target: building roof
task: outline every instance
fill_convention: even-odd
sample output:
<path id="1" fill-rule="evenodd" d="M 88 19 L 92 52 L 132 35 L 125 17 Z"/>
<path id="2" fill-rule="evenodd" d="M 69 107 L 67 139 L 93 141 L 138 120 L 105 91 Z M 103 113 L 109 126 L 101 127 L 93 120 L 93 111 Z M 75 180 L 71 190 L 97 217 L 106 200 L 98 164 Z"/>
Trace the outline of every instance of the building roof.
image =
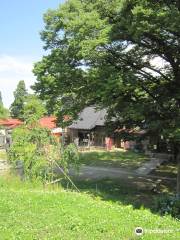
<path id="1" fill-rule="evenodd" d="M 123 128 L 121 129 L 116 129 L 115 132 L 116 133 L 128 134 L 135 135 L 144 135 L 148 132 L 146 130 L 138 129 L 129 129 Z"/>
<path id="2" fill-rule="evenodd" d="M 62 129 L 57 127 L 56 122 L 56 117 L 52 116 L 48 116 L 50 117 L 44 117 L 39 120 L 40 126 L 43 127 L 47 128 L 51 130 L 55 131 L 55 133 L 60 132 L 62 132 Z M 19 126 L 23 124 L 23 122 L 21 120 L 17 119 L 0 119 L 0 125 L 6 127 L 10 129 L 12 129 Z"/>
<path id="3" fill-rule="evenodd" d="M 56 117 L 52 116 L 46 116 L 48 117 L 44 117 L 39 120 L 39 122 L 41 126 L 46 128 L 51 129 L 57 128 L 56 119 Z"/>
<path id="4" fill-rule="evenodd" d="M 97 111 L 95 108 L 96 107 L 86 107 L 79 115 L 78 120 L 73 122 L 74 123 L 69 126 L 70 129 L 77 129 L 90 130 L 96 127 L 97 126 L 104 126 L 105 124 L 105 117 L 107 113 L 107 111 L 105 109 Z"/>
<path id="5" fill-rule="evenodd" d="M 23 124 L 23 122 L 21 120 L 17 119 L 12 119 L 8 118 L 10 119 L 0 119 L 0 125 L 5 126 L 3 127 L 11 128 L 11 129 L 19 126 Z"/>

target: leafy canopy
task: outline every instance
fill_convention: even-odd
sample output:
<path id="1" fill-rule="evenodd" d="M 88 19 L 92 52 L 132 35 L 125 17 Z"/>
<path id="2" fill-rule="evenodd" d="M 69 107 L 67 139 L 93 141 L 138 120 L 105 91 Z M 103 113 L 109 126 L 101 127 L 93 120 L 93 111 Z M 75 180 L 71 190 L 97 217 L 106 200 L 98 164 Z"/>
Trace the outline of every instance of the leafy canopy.
<path id="1" fill-rule="evenodd" d="M 41 98 L 47 100 L 52 111 L 57 112 L 60 121 L 63 122 L 63 115 L 68 114 L 74 116 L 82 109 L 86 106 L 94 104 L 101 108 L 108 108 L 109 118 L 116 117 L 115 128 L 125 126 L 128 128 L 138 126 L 142 128 L 147 128 L 157 134 L 162 134 L 176 142 L 179 141 L 180 107 L 180 44 L 179 40 L 180 34 L 180 3 L 176 0 L 171 1 L 165 0 L 160 0 L 156 1 L 152 0 L 112 0 L 110 4 L 108 0 L 69 0 L 55 10 L 50 10 L 44 15 L 45 27 L 41 34 L 42 39 L 45 44 L 44 48 L 49 50 L 49 54 L 39 62 L 35 64 L 34 72 L 37 77 L 37 81 L 34 88 L 40 95 Z"/>
<path id="2" fill-rule="evenodd" d="M 29 95 L 26 100 L 25 105 L 24 103 L 23 113 L 23 117 L 26 123 L 30 123 L 37 122 L 40 118 L 44 116 L 46 112 L 46 109 L 43 103 L 39 98 L 34 95 Z"/>

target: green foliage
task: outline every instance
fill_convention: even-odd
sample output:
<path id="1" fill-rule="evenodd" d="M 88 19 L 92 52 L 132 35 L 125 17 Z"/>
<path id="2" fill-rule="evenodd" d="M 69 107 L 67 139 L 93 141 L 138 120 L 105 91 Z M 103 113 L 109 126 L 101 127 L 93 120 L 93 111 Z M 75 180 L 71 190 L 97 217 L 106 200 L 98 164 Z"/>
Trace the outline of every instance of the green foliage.
<path id="1" fill-rule="evenodd" d="M 7 118 L 9 116 L 9 112 L 8 109 L 4 108 L 4 106 L 0 104 L 0 118 L 3 119 Z"/>
<path id="2" fill-rule="evenodd" d="M 79 159 L 80 161 L 79 156 L 78 150 L 76 146 L 76 145 L 71 143 L 71 144 L 68 145 L 64 147 L 61 147 L 61 162 L 63 162 L 63 166 L 66 166 L 66 168 L 71 165 L 72 165 L 77 168 L 79 167 Z"/>
<path id="3" fill-rule="evenodd" d="M 171 1 L 163 0 L 159 1 L 149 0 L 114 0 L 110 1 L 106 0 L 68 0 L 57 9 L 48 11 L 44 16 L 45 28 L 41 35 L 48 53 L 40 62 L 35 64 L 34 71 L 37 81 L 34 87 L 35 91 L 39 93 L 41 98 L 49 100 L 49 106 L 53 105 L 53 110 L 57 112 L 59 121 L 63 124 L 63 116 L 68 115 L 74 117 L 86 106 L 95 105 L 101 108 L 106 108 L 108 112 L 108 121 L 114 120 L 111 131 L 125 126 L 127 130 L 137 127 L 148 130 L 149 135 L 158 136 L 162 135 L 173 143 L 180 150 L 180 140 L 179 136 L 180 122 L 180 43 L 179 39 L 180 33 L 180 5 L 178 0 Z M 69 102 L 63 101 L 68 98 Z"/>
<path id="4" fill-rule="evenodd" d="M 0 92 L 0 105 L 3 105 L 2 96 L 1 90 Z"/>
<path id="5" fill-rule="evenodd" d="M 18 84 L 16 90 L 14 92 L 14 101 L 11 105 L 10 109 L 11 117 L 21 119 L 23 120 L 23 116 L 24 112 L 23 113 L 25 101 L 26 101 L 27 94 L 26 85 L 25 87 L 25 83 L 22 79 Z"/>
<path id="6" fill-rule="evenodd" d="M 12 138 L 13 142 L 9 150 L 8 154 L 10 162 L 16 165 L 21 162 L 23 167 L 25 178 L 30 180 L 37 179 L 41 180 L 45 182 L 49 181 L 53 181 L 56 177 L 54 169 L 58 166 L 63 169 L 66 173 L 70 165 L 77 167 L 79 158 L 77 149 L 72 143 L 64 148 L 63 148 L 55 137 L 51 133 L 48 129 L 40 127 L 37 122 L 29 123 L 31 124 L 21 126 L 13 131 Z"/>
<path id="7" fill-rule="evenodd" d="M 175 218 L 180 219 L 180 199 L 176 198 L 178 197 L 172 196 L 164 196 L 160 198 L 159 198 L 156 203 L 156 209 L 159 213 L 165 215 L 163 214 L 168 214 Z"/>
<path id="8" fill-rule="evenodd" d="M 13 131 L 12 140 L 13 138 L 13 143 L 8 153 L 10 161 L 16 165 L 17 161 L 21 161 L 23 165 L 24 173 L 26 178 L 30 179 L 34 179 L 38 178 L 46 180 L 46 177 L 48 180 L 48 172 L 50 167 L 50 163 L 47 158 L 46 146 L 51 145 L 49 144 L 54 144 L 55 141 L 48 130 L 37 126 L 33 128 L 30 126 L 26 126 L 24 125 L 16 129 Z"/>
<path id="9" fill-rule="evenodd" d="M 3 119 L 7 118 L 9 116 L 9 112 L 8 109 L 5 108 L 3 104 L 1 90 L 0 92 L 0 118 Z"/>
<path id="10" fill-rule="evenodd" d="M 35 96 L 33 95 L 31 95 L 27 97 L 26 102 L 23 109 L 23 117 L 26 123 L 30 123 L 37 122 L 41 117 L 45 115 L 46 111 L 46 109 L 42 101 Z"/>
<path id="11" fill-rule="evenodd" d="M 149 129 L 155 134 L 159 135 L 163 133 L 165 137 L 171 137 L 177 141 L 179 141 L 174 134 L 169 135 L 179 127 L 180 118 L 179 103 L 179 74 L 180 70 L 179 63 L 179 23 L 180 15 L 179 6 L 177 1 L 152 1 L 147 0 L 143 1 L 139 0 L 121 1 L 114 0 L 110 3 L 106 0 L 90 1 L 70 0 L 61 5 L 58 9 L 49 11 L 44 15 L 45 27 L 41 34 L 42 39 L 50 53 L 46 56 L 40 62 L 35 64 L 34 72 L 37 77 L 37 81 L 34 88 L 42 98 L 47 100 L 49 104 L 57 113 L 62 124 L 63 122 L 63 115 L 68 114 L 74 117 L 85 106 L 95 104 L 102 108 L 107 107 L 110 121 L 113 116 L 117 120 L 114 124 L 114 128 L 125 126 L 130 129 L 137 126 Z M 63 100 L 69 98 L 68 104 Z"/>

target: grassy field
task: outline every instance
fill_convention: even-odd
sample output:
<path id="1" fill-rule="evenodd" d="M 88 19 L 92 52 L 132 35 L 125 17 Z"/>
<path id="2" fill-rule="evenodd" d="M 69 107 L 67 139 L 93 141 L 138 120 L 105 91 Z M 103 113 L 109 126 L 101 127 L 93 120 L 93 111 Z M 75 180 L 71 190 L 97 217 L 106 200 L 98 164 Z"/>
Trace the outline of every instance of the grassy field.
<path id="1" fill-rule="evenodd" d="M 127 151 L 120 149 L 116 150 L 115 150 L 108 152 L 104 150 L 99 150 L 80 152 L 80 161 L 83 165 L 84 164 L 92 166 L 104 166 L 117 167 L 121 167 L 125 168 L 132 169 L 138 168 L 141 164 L 148 160 L 147 156 L 143 155 L 145 154 L 136 153 L 132 151 Z"/>
<path id="2" fill-rule="evenodd" d="M 156 240 L 160 239 L 175 240 L 179 239 L 180 235 L 179 228 L 179 222 L 169 216 L 163 217 L 153 213 L 148 209 L 142 208 L 136 209 L 130 204 L 124 202 L 104 201 L 98 196 L 93 195 L 93 197 L 87 193 L 80 193 L 64 191 L 63 189 L 43 189 L 41 186 L 33 185 L 9 179 L 0 179 L 0 239 L 4 240 L 21 239 L 25 240 L 38 239 L 77 240 L 132 240 L 139 239 Z M 137 237 L 134 232 L 134 229 L 139 226 L 145 231 L 143 237 Z"/>

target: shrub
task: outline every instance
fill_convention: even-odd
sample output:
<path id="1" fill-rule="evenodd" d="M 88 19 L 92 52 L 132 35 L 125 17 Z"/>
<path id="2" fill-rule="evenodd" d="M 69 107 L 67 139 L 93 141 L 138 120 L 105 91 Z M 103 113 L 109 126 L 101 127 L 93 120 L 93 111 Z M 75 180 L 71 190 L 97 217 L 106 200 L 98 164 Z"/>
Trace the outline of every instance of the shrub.
<path id="1" fill-rule="evenodd" d="M 60 162 L 61 160 L 61 166 L 63 162 L 63 166 L 69 167 L 67 166 L 72 165 L 76 168 L 78 168 L 79 164 L 79 155 L 77 147 L 75 144 L 72 143 L 64 147 L 61 147 L 61 157 Z"/>
<path id="2" fill-rule="evenodd" d="M 175 196 L 166 196 L 166 195 L 161 197 L 157 200 L 156 205 L 156 209 L 159 213 L 163 215 L 165 214 L 169 214 L 173 217 L 178 218 L 176 219 L 180 219 L 180 199 L 179 199 Z"/>
<path id="3" fill-rule="evenodd" d="M 77 149 L 73 143 L 63 148 L 62 147 L 55 137 L 52 136 L 50 131 L 35 124 L 33 127 L 28 125 L 24 125 L 14 130 L 12 137 L 13 142 L 11 147 L 9 150 L 8 154 L 10 162 L 16 165 L 21 160 L 24 172 L 24 177 L 31 180 L 34 179 L 40 179 L 46 182 L 49 181 L 53 181 L 55 178 L 55 174 L 54 169 L 57 164 L 66 171 L 70 164 L 77 165 L 79 157 L 78 158 L 78 153 Z"/>
<path id="4" fill-rule="evenodd" d="M 18 160 L 22 162 L 25 177 L 29 179 L 39 178 L 44 179 L 48 176 L 49 167 L 49 163 L 47 160 L 47 158 L 45 150 L 45 146 L 52 144 L 56 143 L 55 142 L 50 133 L 47 129 L 43 128 L 37 126 L 33 128 L 24 125 L 14 130 L 12 135 L 13 143 L 8 152 L 9 159 L 12 164 L 16 165 Z"/>

